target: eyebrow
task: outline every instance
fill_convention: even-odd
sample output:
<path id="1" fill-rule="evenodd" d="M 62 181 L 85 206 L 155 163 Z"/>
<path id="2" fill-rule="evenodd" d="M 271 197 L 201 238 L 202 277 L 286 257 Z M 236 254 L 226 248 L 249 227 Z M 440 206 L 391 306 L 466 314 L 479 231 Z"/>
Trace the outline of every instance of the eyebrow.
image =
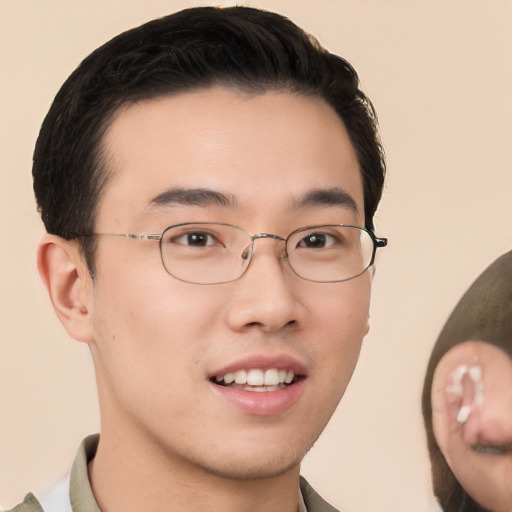
<path id="1" fill-rule="evenodd" d="M 161 207 L 177 205 L 206 207 L 207 206 L 217 206 L 234 209 L 239 209 L 240 205 L 237 199 L 233 194 L 229 194 L 205 188 L 183 188 L 173 187 L 153 197 L 147 204 L 147 208 L 156 207 Z M 339 187 L 335 187 L 324 189 L 316 189 L 309 191 L 302 196 L 293 200 L 292 205 L 292 209 L 298 209 L 319 206 L 341 206 L 347 208 L 357 214 L 359 210 L 355 201 L 352 196 Z"/>
<path id="2" fill-rule="evenodd" d="M 203 188 L 171 188 L 154 197 L 147 203 L 147 207 L 153 207 L 178 205 L 193 206 L 218 206 L 236 209 L 239 207 L 238 202 L 235 196 L 231 194 L 227 194 L 212 190 Z"/>
<path id="3" fill-rule="evenodd" d="M 350 194 L 338 187 L 332 187 L 334 188 L 322 189 L 315 189 L 308 192 L 304 195 L 293 202 L 293 207 L 298 209 L 316 206 L 340 206 L 345 207 L 357 214 L 358 212 L 358 207 L 356 202 Z"/>

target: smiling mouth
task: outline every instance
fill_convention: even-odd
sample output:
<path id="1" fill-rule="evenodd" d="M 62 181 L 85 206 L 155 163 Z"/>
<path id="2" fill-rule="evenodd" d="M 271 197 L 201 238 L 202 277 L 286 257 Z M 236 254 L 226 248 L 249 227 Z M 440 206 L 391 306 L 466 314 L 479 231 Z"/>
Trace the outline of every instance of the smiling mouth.
<path id="1" fill-rule="evenodd" d="M 215 376 L 210 379 L 210 381 L 220 386 L 233 388 L 245 391 L 258 392 L 267 392 L 278 391 L 287 387 L 293 384 L 303 377 L 290 370 L 273 368 L 265 370 L 254 368 L 253 369 L 239 370 L 221 375 Z"/>

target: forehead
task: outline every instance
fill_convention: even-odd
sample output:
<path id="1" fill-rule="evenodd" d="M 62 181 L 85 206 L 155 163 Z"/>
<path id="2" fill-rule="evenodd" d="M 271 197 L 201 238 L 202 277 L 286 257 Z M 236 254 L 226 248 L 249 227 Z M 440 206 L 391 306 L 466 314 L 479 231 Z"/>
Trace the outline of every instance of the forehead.
<path id="1" fill-rule="evenodd" d="M 116 212 L 115 219 L 120 225 L 138 212 L 147 211 L 153 199 L 173 188 L 214 190 L 236 199 L 238 205 L 249 210 L 274 208 L 279 204 L 282 210 L 312 190 L 339 188 L 353 199 L 359 214 L 364 211 L 361 175 L 356 155 L 343 122 L 330 106 L 320 98 L 275 92 L 253 95 L 219 87 L 139 102 L 120 109 L 105 138 L 105 156 L 113 177 L 103 194 L 98 213 L 98 224 Z"/>

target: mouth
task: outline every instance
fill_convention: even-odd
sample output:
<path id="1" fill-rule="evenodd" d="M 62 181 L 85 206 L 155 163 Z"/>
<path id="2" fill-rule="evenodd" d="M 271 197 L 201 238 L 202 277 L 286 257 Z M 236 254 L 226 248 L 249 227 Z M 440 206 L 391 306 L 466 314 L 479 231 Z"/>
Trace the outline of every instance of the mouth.
<path id="1" fill-rule="evenodd" d="M 219 386 L 251 392 L 275 392 L 286 388 L 305 378 L 305 376 L 297 373 L 293 370 L 288 368 L 272 368 L 268 369 L 256 368 L 249 368 L 247 369 L 240 369 L 217 375 L 210 378 L 211 382 Z"/>
<path id="2" fill-rule="evenodd" d="M 217 398 L 245 415 L 256 416 L 269 416 L 282 414 L 291 409 L 304 395 L 309 374 L 305 365 L 296 358 L 286 354 L 276 355 L 262 355 L 254 354 L 232 362 L 222 368 L 218 368 L 208 375 L 208 382 L 210 389 Z"/>

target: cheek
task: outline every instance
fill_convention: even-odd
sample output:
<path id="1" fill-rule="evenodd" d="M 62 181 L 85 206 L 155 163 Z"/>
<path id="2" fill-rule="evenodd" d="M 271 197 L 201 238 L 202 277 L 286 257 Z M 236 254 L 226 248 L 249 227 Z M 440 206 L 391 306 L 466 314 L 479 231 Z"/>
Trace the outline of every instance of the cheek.
<path id="1" fill-rule="evenodd" d="M 311 314 L 310 333 L 307 337 L 309 348 L 312 353 L 312 359 L 315 363 L 310 375 L 310 388 L 314 394 L 313 403 L 310 407 L 309 416 L 312 422 L 317 420 L 323 428 L 334 412 L 345 392 L 354 370 L 358 359 L 363 339 L 368 330 L 368 317 L 371 281 L 363 275 L 359 278 L 332 286 L 328 284 L 318 295 L 312 294 L 309 311 Z M 318 396 L 325 397 L 318 401 Z"/>
<path id="2" fill-rule="evenodd" d="M 180 283 L 165 275 L 165 284 L 153 284 L 149 293 L 149 287 L 133 282 L 122 290 L 114 288 L 119 297 L 114 297 L 107 293 L 98 296 L 98 310 L 102 315 L 95 320 L 97 339 L 93 352 L 96 371 L 98 376 L 101 403 L 105 404 L 104 409 L 120 411 L 132 418 L 151 417 L 156 424 L 168 425 L 171 418 L 190 416 L 190 396 L 201 396 L 201 388 L 204 384 L 204 369 L 201 365 L 204 356 L 209 350 L 208 341 L 216 328 L 216 305 L 220 302 L 207 295 L 203 289 Z"/>
<path id="3" fill-rule="evenodd" d="M 311 323 L 314 328 L 311 346 L 317 355 L 317 359 L 323 367 L 322 371 L 327 373 L 332 381 L 336 382 L 338 386 L 344 389 L 350 379 L 359 355 L 362 341 L 368 330 L 368 323 L 371 286 L 371 279 L 369 275 L 364 274 L 353 280 L 336 284 L 331 288 L 329 284 L 318 296 L 312 296 L 310 311 L 315 321 Z"/>
<path id="4" fill-rule="evenodd" d="M 212 289 L 205 289 L 175 280 L 166 274 L 157 278 L 142 274 L 143 278 L 136 276 L 126 279 L 112 272 L 107 280 L 98 282 L 95 295 L 94 322 L 96 352 L 102 359 L 102 365 L 107 367 L 112 378 L 124 379 L 123 375 L 130 375 L 141 381 L 172 378 L 186 367 L 193 368 L 201 353 L 206 349 L 207 334 L 215 328 L 219 301 L 212 297 Z"/>
<path id="5" fill-rule="evenodd" d="M 333 284 L 327 284 L 310 297 L 311 300 L 309 310 L 316 319 L 320 329 L 325 329 L 330 331 L 334 337 L 341 341 L 347 339 L 361 339 L 367 334 L 369 326 L 369 311 L 371 291 L 371 278 L 367 272 L 357 278 L 349 281 Z"/>

